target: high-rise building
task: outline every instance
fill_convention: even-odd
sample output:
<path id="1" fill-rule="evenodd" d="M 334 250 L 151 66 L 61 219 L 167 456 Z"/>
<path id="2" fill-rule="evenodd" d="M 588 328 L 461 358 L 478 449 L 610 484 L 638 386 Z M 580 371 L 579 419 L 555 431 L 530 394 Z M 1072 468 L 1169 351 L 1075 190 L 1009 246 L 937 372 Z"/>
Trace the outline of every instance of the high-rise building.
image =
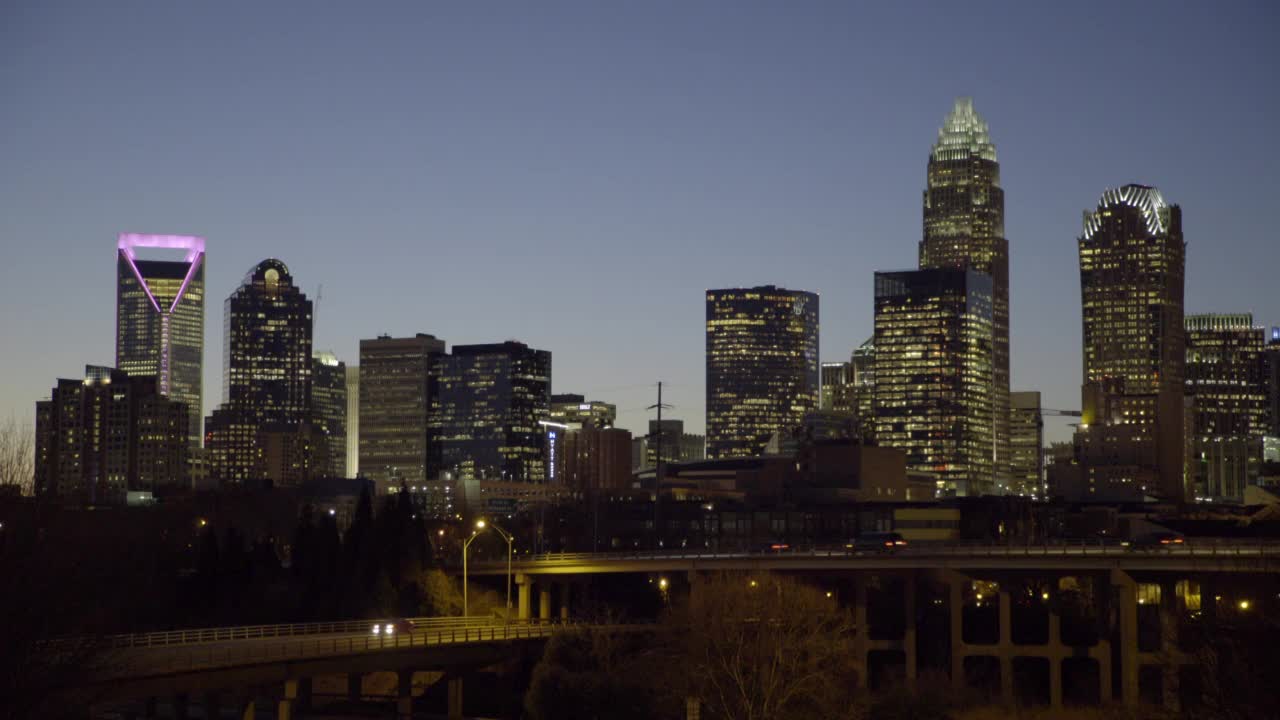
<path id="1" fill-rule="evenodd" d="M 874 443 L 875 439 L 874 397 L 875 375 L 874 367 L 875 359 L 874 336 L 853 351 L 851 359 L 852 379 L 852 399 L 858 435 L 865 442 Z"/>
<path id="2" fill-rule="evenodd" d="M 606 428 L 615 425 L 617 411 L 615 405 L 598 401 L 586 401 L 585 396 L 576 394 L 557 394 L 551 396 L 549 420 L 555 423 L 570 425 L 577 424 L 587 427 Z"/>
<path id="3" fill-rule="evenodd" d="M 312 303 L 294 282 L 285 263 L 273 258 L 264 260 L 249 270 L 239 287 L 227 299 L 224 306 L 223 404 L 207 419 L 206 434 L 211 476 L 221 483 L 239 483 L 255 479 L 282 480 L 266 476 L 258 435 L 265 430 L 289 434 L 310 423 L 312 394 Z"/>
<path id="4" fill-rule="evenodd" d="M 936 269 L 875 273 L 875 361 L 874 407 L 876 444 L 905 450 L 908 470 L 936 473 L 941 493 L 971 496 L 1001 492 L 994 473 L 997 441 L 993 421 L 992 277 L 974 270 Z"/>
<path id="5" fill-rule="evenodd" d="M 1191 464 L 1196 496 L 1237 501 L 1243 500 L 1245 486 L 1256 483 L 1263 457 L 1263 439 L 1267 432 L 1267 384 L 1264 357 L 1265 330 L 1254 326 L 1252 314 L 1190 315 L 1185 317 L 1186 340 L 1186 393 L 1192 399 Z"/>
<path id="6" fill-rule="evenodd" d="M 543 483 L 547 478 L 547 443 L 540 423 L 549 417 L 551 374 L 551 352 L 529 348 L 523 343 L 508 341 L 500 344 L 455 345 L 450 354 L 438 356 L 434 363 L 437 388 L 431 412 L 432 442 L 437 449 L 441 469 L 455 479 Z"/>
<path id="7" fill-rule="evenodd" d="M 37 402 L 35 477 L 36 495 L 73 504 L 98 505 L 122 505 L 140 499 L 151 500 L 158 491 L 188 487 L 189 415 L 186 404 L 162 395 L 157 376 L 131 376 L 117 369 L 87 366 L 84 379 L 59 379 L 50 400 Z"/>
<path id="8" fill-rule="evenodd" d="M 799 424 L 806 412 L 817 408 L 819 401 L 819 298 L 813 293 L 768 286 L 713 290 L 706 293 L 706 396 L 707 458 L 758 457 L 776 430 Z"/>
<path id="9" fill-rule="evenodd" d="M 1183 311 L 1185 250 L 1179 206 L 1167 204 L 1156 188 L 1132 184 L 1104 192 L 1095 210 L 1084 212 L 1084 231 L 1078 241 L 1082 296 L 1083 354 L 1082 422 L 1075 439 L 1085 496 L 1098 499 L 1137 499 L 1145 493 L 1180 501 L 1185 495 L 1184 464 L 1184 386 L 1186 347 Z"/>
<path id="10" fill-rule="evenodd" d="M 952 110 L 946 117 L 930 154 L 923 206 L 924 234 L 918 250 L 920 269 L 939 268 L 971 269 L 990 276 L 993 296 L 993 394 L 992 415 L 996 441 L 994 467 L 997 487 L 1006 486 L 1010 462 L 1009 431 L 1010 355 L 1009 256 L 1008 243 L 1004 235 L 1004 197 L 1000 182 L 1000 168 L 986 122 L 976 113 L 971 98 L 957 98 Z"/>
<path id="11" fill-rule="evenodd" d="M 346 448 L 345 452 L 346 462 L 346 470 L 349 477 L 360 477 L 359 460 L 359 439 L 360 435 L 359 416 L 359 366 L 346 366 L 347 427 Z"/>
<path id="12" fill-rule="evenodd" d="M 430 418 L 436 385 L 432 376 L 434 359 L 446 352 L 446 342 L 429 334 L 419 333 L 412 337 L 396 338 L 386 335 L 360 341 L 359 414 L 359 468 L 362 476 L 374 481 L 381 493 L 402 483 L 412 486 L 434 479 L 439 470 L 438 460 L 433 459 Z"/>
<path id="13" fill-rule="evenodd" d="M 1280 438 L 1280 327 L 1272 327 L 1270 331 L 1270 338 L 1264 350 L 1265 379 L 1267 387 L 1268 401 L 1267 424 L 1267 436 L 1273 438 Z"/>
<path id="14" fill-rule="evenodd" d="M 312 420 L 324 437 L 327 448 L 327 476 L 341 478 L 347 476 L 346 456 L 347 448 L 347 415 L 348 409 L 347 386 L 347 367 L 332 352 L 320 351 L 313 355 Z"/>
<path id="15" fill-rule="evenodd" d="M 852 362 L 824 362 L 821 366 L 821 378 L 822 382 L 820 408 L 824 411 L 833 412 L 854 413 L 854 374 Z"/>
<path id="16" fill-rule="evenodd" d="M 1044 492 L 1044 438 L 1041 393 L 1036 390 L 1010 393 L 1010 449 L 1011 471 L 1010 489 L 1013 493 L 1031 496 L 1042 496 Z"/>
<path id="17" fill-rule="evenodd" d="M 133 376 L 152 375 L 157 377 L 161 394 L 185 404 L 189 412 L 188 439 L 193 448 L 200 446 L 203 385 L 205 240 L 199 237 L 162 235 L 120 234 L 118 241 L 117 263 L 116 342 L 115 366 Z M 183 261 L 143 259 L 137 256 L 137 249 L 184 251 Z"/>
<path id="18" fill-rule="evenodd" d="M 613 490 L 631 487 L 631 433 L 627 430 L 574 423 L 566 428 L 562 428 L 563 438 L 554 457 L 554 476 L 559 483 L 575 491 Z"/>

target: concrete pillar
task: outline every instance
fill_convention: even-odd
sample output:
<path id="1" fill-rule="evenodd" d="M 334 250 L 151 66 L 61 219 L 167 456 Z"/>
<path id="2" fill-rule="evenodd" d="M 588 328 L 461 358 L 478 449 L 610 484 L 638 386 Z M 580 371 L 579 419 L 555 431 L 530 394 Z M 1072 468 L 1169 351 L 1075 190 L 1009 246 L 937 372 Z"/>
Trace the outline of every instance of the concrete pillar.
<path id="1" fill-rule="evenodd" d="M 946 575 L 949 591 L 949 600 L 951 651 L 951 672 L 952 688 L 958 690 L 964 688 L 963 621 L 963 587 L 964 577 L 957 573 L 951 572 Z"/>
<path id="2" fill-rule="evenodd" d="M 297 689 L 298 695 L 296 703 L 296 711 L 309 712 L 312 708 L 313 681 L 311 677 L 300 678 L 297 682 Z"/>
<path id="3" fill-rule="evenodd" d="M 299 710 L 298 705 L 299 690 L 298 681 L 293 679 L 285 681 L 283 697 L 278 702 L 277 716 L 278 720 L 292 720 L 296 717 L 295 713 Z"/>
<path id="4" fill-rule="evenodd" d="M 539 593 L 539 619 L 542 621 L 549 621 L 551 616 L 551 593 L 549 584 L 545 582 L 538 585 Z"/>
<path id="5" fill-rule="evenodd" d="M 567 622 L 570 617 L 570 610 L 571 582 L 567 581 L 561 584 L 561 592 L 559 612 L 559 617 L 562 622 Z"/>
<path id="6" fill-rule="evenodd" d="M 912 573 L 907 576 L 904 581 L 904 626 L 903 647 L 905 659 L 905 666 L 906 682 L 908 687 L 914 687 L 917 676 L 917 639 L 916 610 L 916 576 Z"/>
<path id="7" fill-rule="evenodd" d="M 1111 574 L 1111 584 L 1116 588 L 1118 605 L 1121 702 L 1127 705 L 1134 705 L 1138 703 L 1138 654 L 1136 584 L 1128 574 L 1114 569 Z M 1109 679 L 1109 673 L 1102 675 Z"/>
<path id="8" fill-rule="evenodd" d="M 460 676 L 450 676 L 447 680 L 447 717 L 451 720 L 463 718 L 463 678 Z"/>
<path id="9" fill-rule="evenodd" d="M 347 697 L 349 701 L 356 702 L 360 701 L 362 697 L 362 689 L 363 675 L 360 673 L 348 673 L 346 678 L 347 682 Z"/>
<path id="10" fill-rule="evenodd" d="M 240 716 L 241 720 L 256 720 L 256 704 L 254 699 L 249 699 L 240 706 Z"/>
<path id="11" fill-rule="evenodd" d="M 1180 679 L 1177 658 L 1180 654 L 1177 641 L 1178 629 L 1178 619 L 1176 607 L 1176 585 L 1172 582 L 1161 582 L 1159 616 L 1161 639 L 1161 649 L 1164 660 L 1162 688 L 1163 692 L 1163 704 L 1166 709 L 1176 713 L 1180 713 Z"/>
<path id="12" fill-rule="evenodd" d="M 532 579 L 529 575 L 518 574 L 515 579 L 517 584 L 518 606 L 518 618 L 521 620 L 529 620 L 531 616 Z"/>
<path id="13" fill-rule="evenodd" d="M 414 672 L 411 670 L 402 670 L 397 673 L 398 677 L 397 688 L 397 717 L 406 720 L 412 718 L 413 708 L 413 697 L 412 693 Z"/>
<path id="14" fill-rule="evenodd" d="M 1013 647 L 1011 628 L 1011 621 L 1012 599 L 1008 589 L 1002 585 L 998 593 L 999 639 L 999 658 L 1001 681 L 1001 695 L 1005 703 L 1012 704 L 1014 700 L 1012 663 Z"/>

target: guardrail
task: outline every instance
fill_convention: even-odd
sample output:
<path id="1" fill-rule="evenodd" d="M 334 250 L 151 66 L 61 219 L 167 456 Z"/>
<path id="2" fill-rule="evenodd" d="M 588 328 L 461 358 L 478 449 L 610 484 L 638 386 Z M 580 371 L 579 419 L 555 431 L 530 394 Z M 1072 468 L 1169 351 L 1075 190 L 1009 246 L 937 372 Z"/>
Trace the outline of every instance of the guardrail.
<path id="1" fill-rule="evenodd" d="M 369 633 L 373 624 L 389 623 L 394 619 L 368 619 L 328 622 L 242 626 L 178 630 L 108 636 L 101 638 L 102 646 L 109 648 L 154 647 L 200 643 L 325 634 L 352 633 Z M 423 617 L 407 618 L 413 623 L 415 632 L 422 630 L 449 630 L 457 628 L 485 628 L 498 624 L 508 624 L 501 618 L 471 616 L 467 617 Z"/>
<path id="2" fill-rule="evenodd" d="M 547 637 L 568 627 L 594 628 L 614 631 L 641 629 L 645 624 L 605 624 L 595 625 L 566 621 L 490 624 L 486 627 L 459 627 L 424 630 L 419 629 L 392 636 L 367 634 L 361 637 L 300 638 L 261 642 L 161 647 L 137 650 L 146 654 L 115 664 L 116 675 L 141 675 L 213 669 L 243 665 L 339 656 L 371 652 L 473 643 L 527 640 Z"/>
<path id="3" fill-rule="evenodd" d="M 1153 554 L 1196 557 L 1213 556 L 1280 558 L 1280 542 L 1243 542 L 1221 539 L 1188 539 L 1184 545 L 1146 547 L 1110 540 L 1018 545 L 917 543 L 891 550 L 867 549 L 852 547 L 797 547 L 784 550 L 748 550 L 726 551 L 696 550 L 646 550 L 594 553 L 545 553 L 517 559 L 516 564 L 539 563 L 565 563 L 608 560 L 660 560 L 768 558 L 793 557 L 830 557 L 837 558 L 867 556 L 956 557 L 1023 557 L 1034 556 L 1065 557 L 1098 556 L 1131 557 Z M 487 561 L 472 563 L 478 567 L 505 567 L 505 562 Z"/>

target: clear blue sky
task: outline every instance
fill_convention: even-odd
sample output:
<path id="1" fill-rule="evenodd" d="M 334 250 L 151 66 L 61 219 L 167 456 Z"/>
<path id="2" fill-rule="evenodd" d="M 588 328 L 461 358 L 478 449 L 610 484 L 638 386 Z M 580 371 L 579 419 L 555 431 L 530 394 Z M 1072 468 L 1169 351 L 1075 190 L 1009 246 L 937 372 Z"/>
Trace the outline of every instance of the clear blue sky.
<path id="1" fill-rule="evenodd" d="M 1156 185 L 1185 211 L 1188 312 L 1252 311 L 1260 324 L 1280 323 L 1277 140 L 1280 94 L 1280 13 L 1275 2 L 1005 3 L 703 2 L 55 2 L 9 0 L 0 5 L 0 339 L 0 415 L 28 420 L 57 377 L 79 377 L 84 364 L 113 362 L 115 238 L 118 231 L 200 234 L 209 240 L 205 410 L 220 397 L 222 302 L 250 266 L 268 255 L 283 259 L 309 294 L 324 284 L 315 344 L 354 362 L 360 337 L 429 331 L 455 344 L 519 339 L 553 352 L 554 389 L 618 403 L 623 427 L 641 428 L 654 380 L 670 382 L 667 399 L 694 430 L 703 427 L 703 293 L 706 288 L 771 283 L 821 293 L 821 357 L 841 360 L 872 331 L 872 272 L 915 265 L 927 152 L 955 95 L 970 95 L 990 126 L 1002 166 L 1010 252 L 1014 389 L 1041 389 L 1049 407 L 1079 407 L 1079 289 L 1075 241 L 1082 216 L 1105 188 L 1133 181 Z"/>

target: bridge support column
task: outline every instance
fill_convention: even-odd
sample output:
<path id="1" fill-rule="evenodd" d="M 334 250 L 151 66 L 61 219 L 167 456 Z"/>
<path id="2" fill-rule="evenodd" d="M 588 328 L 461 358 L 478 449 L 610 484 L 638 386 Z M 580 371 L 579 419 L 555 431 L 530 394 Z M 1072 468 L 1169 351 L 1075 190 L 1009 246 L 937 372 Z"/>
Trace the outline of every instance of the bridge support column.
<path id="1" fill-rule="evenodd" d="M 347 697 L 350 702 L 358 702 L 362 697 L 362 692 L 363 674 L 359 673 L 348 673 L 346 677 Z"/>
<path id="2" fill-rule="evenodd" d="M 310 709 L 312 684 L 310 677 L 300 679 L 292 679 L 285 682 L 283 698 L 279 701 L 277 717 L 281 720 L 291 720 L 301 712 L 305 712 Z"/>
<path id="3" fill-rule="evenodd" d="M 1114 569 L 1111 573 L 1111 584 L 1117 591 L 1119 631 L 1120 678 L 1121 702 L 1126 705 L 1134 705 L 1138 703 L 1139 686 L 1138 681 L 1138 659 L 1136 583 L 1128 574 Z"/>
<path id="4" fill-rule="evenodd" d="M 397 718 L 404 720 L 412 718 L 413 710 L 413 697 L 412 693 L 414 672 L 411 670 L 402 670 L 397 673 L 398 680 L 397 685 Z"/>
<path id="5" fill-rule="evenodd" d="M 904 624 L 903 647 L 905 662 L 906 683 L 908 687 L 914 687 L 917 679 L 917 636 L 916 607 L 917 579 L 915 573 L 909 573 L 904 581 Z"/>
<path id="6" fill-rule="evenodd" d="M 463 689 L 464 691 L 463 678 L 460 676 L 450 676 L 447 680 L 447 717 L 451 720 L 463 718 Z"/>
<path id="7" fill-rule="evenodd" d="M 570 601 L 572 589 L 572 581 L 564 581 L 560 587 L 560 598 L 559 617 L 562 622 L 567 622 L 570 617 Z"/>
<path id="8" fill-rule="evenodd" d="M 551 616 L 551 590 L 549 584 L 545 581 L 538 584 L 539 594 L 539 619 L 542 621 L 549 621 Z"/>
<path id="9" fill-rule="evenodd" d="M 240 713 L 239 713 L 241 720 L 256 720 L 256 704 L 254 699 L 250 698 L 240 706 Z"/>
<path id="10" fill-rule="evenodd" d="M 531 616 L 531 606 L 532 578 L 524 574 L 517 574 L 515 580 L 517 585 L 518 605 L 518 619 L 523 620 L 529 620 Z"/>
<path id="11" fill-rule="evenodd" d="M 1160 582 L 1159 618 L 1161 639 L 1161 650 L 1165 660 L 1162 670 L 1162 699 L 1165 709 L 1180 714 L 1180 669 L 1178 661 L 1181 655 L 1177 640 L 1178 636 L 1178 620 L 1176 608 L 1176 582 Z"/>
<path id="12" fill-rule="evenodd" d="M 1003 584 L 998 593 L 999 606 L 998 610 L 999 622 L 999 657 L 1001 681 L 1001 692 L 1002 700 L 1007 704 L 1012 704 L 1014 699 L 1012 662 L 1014 649 L 1011 628 L 1012 622 L 1011 618 L 1012 602 L 1011 594 Z"/>

